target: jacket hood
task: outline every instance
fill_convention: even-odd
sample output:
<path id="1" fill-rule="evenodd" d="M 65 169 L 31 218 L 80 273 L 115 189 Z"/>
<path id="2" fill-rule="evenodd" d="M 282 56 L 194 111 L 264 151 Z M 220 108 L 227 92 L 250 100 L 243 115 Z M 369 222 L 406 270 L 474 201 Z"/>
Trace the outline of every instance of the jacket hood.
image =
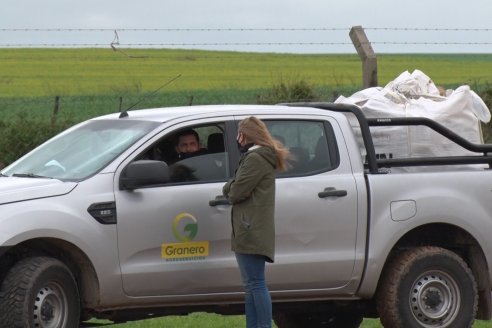
<path id="1" fill-rule="evenodd" d="M 269 147 L 263 146 L 254 146 L 248 151 L 253 152 L 254 152 L 258 154 L 264 158 L 268 163 L 272 165 L 273 168 L 276 168 L 276 155 L 273 149 Z"/>
<path id="2" fill-rule="evenodd" d="M 55 179 L 22 178 L 20 177 L 0 177 L 0 205 L 10 203 L 35 199 L 57 196 L 69 193 L 71 191 L 77 186 L 77 182 L 65 182 Z"/>

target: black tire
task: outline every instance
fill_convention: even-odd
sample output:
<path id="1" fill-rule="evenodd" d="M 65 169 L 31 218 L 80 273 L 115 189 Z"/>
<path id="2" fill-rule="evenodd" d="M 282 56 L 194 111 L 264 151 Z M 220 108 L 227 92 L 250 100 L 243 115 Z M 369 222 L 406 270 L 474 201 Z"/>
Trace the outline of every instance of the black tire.
<path id="1" fill-rule="evenodd" d="M 419 327 L 430 328 L 463 328 L 472 327 L 477 309 L 478 300 L 476 283 L 473 274 L 463 259 L 453 252 L 442 248 L 429 246 L 411 249 L 400 254 L 389 266 L 383 275 L 377 295 L 377 307 L 383 327 L 400 328 L 415 328 Z"/>
<path id="2" fill-rule="evenodd" d="M 322 313 L 295 313 L 282 312 L 273 314 L 274 321 L 278 328 L 298 328 L 303 327 L 308 328 L 358 328 L 363 320 L 363 316 L 357 313 L 342 312 L 334 314 Z"/>
<path id="3" fill-rule="evenodd" d="M 73 328 L 79 326 L 80 316 L 80 305 L 78 289 L 74 278 L 68 267 L 58 260 L 48 257 L 30 257 L 20 261 L 11 268 L 2 282 L 0 288 L 0 328 L 23 328 L 27 327 L 56 328 Z"/>

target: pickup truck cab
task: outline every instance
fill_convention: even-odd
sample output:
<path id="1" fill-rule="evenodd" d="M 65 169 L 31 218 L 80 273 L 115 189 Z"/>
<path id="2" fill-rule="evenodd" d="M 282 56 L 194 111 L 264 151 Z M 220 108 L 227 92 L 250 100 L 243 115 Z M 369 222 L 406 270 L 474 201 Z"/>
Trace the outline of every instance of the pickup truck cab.
<path id="1" fill-rule="evenodd" d="M 43 144 L 1 171 L 0 186 L 0 327 L 36 327 L 71 328 L 91 317 L 108 318 L 117 322 L 163 315 L 207 311 L 226 314 L 243 313 L 243 290 L 234 255 L 230 249 L 230 204 L 222 195 L 222 186 L 232 176 L 240 156 L 236 143 L 237 123 L 251 114 L 264 120 L 273 135 L 284 143 L 293 155 L 290 171 L 279 174 L 276 181 L 276 262 L 267 266 L 267 279 L 274 304 L 274 318 L 278 327 L 358 327 L 363 316 L 380 317 L 384 327 L 471 327 L 474 318 L 487 319 L 491 318 L 492 240 L 492 172 L 488 169 L 437 172 L 389 173 L 381 168 L 394 166 L 492 163 L 491 146 L 470 144 L 435 123 L 418 121 L 410 124 L 426 124 L 480 154 L 476 156 L 414 159 L 376 159 L 370 132 L 371 125 L 409 124 L 405 121 L 365 119 L 358 107 L 332 104 L 289 104 L 272 106 L 242 105 L 200 106 L 138 110 L 102 116 L 76 125 Z M 202 150 L 195 156 L 181 158 L 175 151 L 176 135 L 190 128 L 199 133 Z M 367 153 L 364 159 L 345 113 L 358 117 Z"/>

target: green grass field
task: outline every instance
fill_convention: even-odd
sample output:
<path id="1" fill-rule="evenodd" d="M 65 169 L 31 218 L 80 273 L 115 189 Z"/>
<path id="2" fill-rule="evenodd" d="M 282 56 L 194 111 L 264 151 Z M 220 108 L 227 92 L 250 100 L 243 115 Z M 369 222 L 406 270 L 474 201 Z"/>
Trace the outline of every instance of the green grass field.
<path id="1" fill-rule="evenodd" d="M 53 112 L 55 96 L 60 96 L 60 118 L 79 121 L 98 115 L 117 111 L 121 108 L 126 108 L 138 102 L 135 108 L 145 108 L 195 104 L 256 103 L 257 96 L 263 91 L 280 82 L 304 80 L 316 88 L 326 102 L 341 94 L 348 95 L 362 88 L 361 63 L 356 54 L 338 55 L 308 55 L 220 52 L 189 50 L 149 49 L 127 49 L 124 53 L 106 49 L 0 49 L 0 112 L 4 120 L 19 115 L 48 120 Z M 422 70 L 438 84 L 450 88 L 469 83 L 475 91 L 491 85 L 492 55 L 384 55 L 378 56 L 378 67 L 379 85 L 384 86 L 404 71 Z M 149 97 L 148 95 L 179 74 L 178 79 Z"/>
<path id="2" fill-rule="evenodd" d="M 110 49 L 0 49 L 0 98 L 14 97 L 71 96 L 104 95 L 147 92 L 155 89 L 173 77 L 181 75 L 180 79 L 166 88 L 166 92 L 175 91 L 220 90 L 225 93 L 231 90 L 252 90 L 266 88 L 280 79 L 304 78 L 315 85 L 329 87 L 361 87 L 361 63 L 356 54 L 338 55 L 310 55 L 216 52 L 189 50 L 137 49 L 124 50 L 130 57 Z M 492 69 L 492 55 L 380 55 L 378 58 L 379 84 L 384 85 L 405 70 L 420 69 L 435 80 L 436 84 L 448 86 L 473 83 L 484 83 L 492 79 L 489 73 Z"/>
<path id="3" fill-rule="evenodd" d="M 250 90 L 266 88 L 279 79 L 305 78 L 315 85 L 335 87 L 361 87 L 361 64 L 357 55 L 308 55 L 213 52 L 190 50 L 163 50 L 153 49 L 125 50 L 132 58 L 108 49 L 0 49 L 0 97 L 17 97 L 105 95 L 154 90 L 172 77 L 181 75 L 180 79 L 165 89 L 169 91 L 198 90 Z M 492 70 L 492 55 L 380 55 L 378 59 L 379 79 L 380 85 L 384 85 L 405 70 L 420 69 L 433 78 L 437 84 L 454 85 L 469 83 L 483 83 L 492 78 L 486 73 Z"/>

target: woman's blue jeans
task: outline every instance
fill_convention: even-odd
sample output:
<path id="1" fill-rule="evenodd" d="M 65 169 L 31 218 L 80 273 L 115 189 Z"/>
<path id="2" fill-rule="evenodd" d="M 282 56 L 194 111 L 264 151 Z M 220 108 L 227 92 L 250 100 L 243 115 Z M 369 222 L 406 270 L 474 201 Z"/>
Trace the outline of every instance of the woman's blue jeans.
<path id="1" fill-rule="evenodd" d="M 266 284 L 265 275 L 265 257 L 260 255 L 255 255 L 235 253 L 244 287 L 245 287 L 245 301 L 246 323 L 246 328 L 272 328 L 272 304 L 270 295 Z"/>

